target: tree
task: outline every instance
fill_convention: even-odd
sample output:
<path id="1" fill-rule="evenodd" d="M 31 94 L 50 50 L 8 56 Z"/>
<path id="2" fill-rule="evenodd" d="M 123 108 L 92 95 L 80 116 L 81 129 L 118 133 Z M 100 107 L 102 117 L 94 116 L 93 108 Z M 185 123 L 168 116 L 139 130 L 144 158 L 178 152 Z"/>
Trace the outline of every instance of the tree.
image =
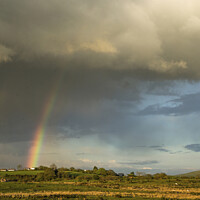
<path id="1" fill-rule="evenodd" d="M 39 182 L 44 180 L 44 173 L 38 173 L 36 177 L 36 181 L 40 181 Z"/>
<path id="2" fill-rule="evenodd" d="M 157 179 L 160 179 L 167 178 L 167 175 L 164 173 L 156 173 L 158 174 L 154 174 L 153 177 Z"/>
<path id="3" fill-rule="evenodd" d="M 129 179 L 130 178 L 134 178 L 135 177 L 135 173 L 134 172 L 130 172 L 132 173 L 128 174 Z"/>
<path id="4" fill-rule="evenodd" d="M 93 172 L 97 172 L 98 169 L 97 166 L 94 166 L 93 168 Z"/>
<path id="5" fill-rule="evenodd" d="M 57 168 L 56 164 L 54 163 L 50 165 L 50 168 L 56 170 Z"/>
<path id="6" fill-rule="evenodd" d="M 18 166 L 17 164 L 17 169 L 20 170 L 22 170 L 22 165 L 20 163 Z"/>
<path id="7" fill-rule="evenodd" d="M 107 174 L 106 170 L 104 168 L 100 168 L 99 170 L 98 168 L 97 174 L 106 176 Z"/>
<path id="8" fill-rule="evenodd" d="M 153 176 L 150 174 L 146 174 L 145 178 L 146 177 L 148 179 L 153 179 Z"/>
<path id="9" fill-rule="evenodd" d="M 95 180 L 99 180 L 99 176 L 95 174 L 94 174 L 92 178 Z"/>
<path id="10" fill-rule="evenodd" d="M 57 176 L 58 178 L 62 178 L 65 177 L 65 172 L 63 171 L 58 171 Z"/>
<path id="11" fill-rule="evenodd" d="M 109 169 L 108 171 L 107 169 L 107 175 L 116 176 L 116 174 L 113 170 Z"/>
<path id="12" fill-rule="evenodd" d="M 74 167 L 70 167 L 70 171 L 75 171 L 75 168 Z"/>
<path id="13" fill-rule="evenodd" d="M 40 166 L 36 169 L 41 170 L 45 170 L 49 168 L 45 166 L 40 165 L 42 166 Z"/>
<path id="14" fill-rule="evenodd" d="M 53 168 L 49 168 L 45 170 L 44 173 L 44 179 L 48 181 L 54 179 L 56 177 L 55 170 L 51 169 Z"/>

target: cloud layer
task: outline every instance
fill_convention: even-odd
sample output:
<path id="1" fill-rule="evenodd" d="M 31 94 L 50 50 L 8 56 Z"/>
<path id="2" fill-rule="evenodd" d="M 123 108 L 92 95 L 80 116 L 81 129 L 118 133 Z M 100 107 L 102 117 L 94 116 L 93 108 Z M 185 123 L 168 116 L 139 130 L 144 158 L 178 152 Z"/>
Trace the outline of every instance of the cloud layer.
<path id="1" fill-rule="evenodd" d="M 196 93 L 194 94 L 184 95 L 176 99 L 172 100 L 169 101 L 162 104 L 151 105 L 147 107 L 143 110 L 139 112 L 139 114 L 146 115 L 151 115 L 155 114 L 162 115 L 185 115 L 193 113 L 199 113 L 200 109 L 199 103 L 198 103 L 200 99 L 200 93 Z"/>
<path id="2" fill-rule="evenodd" d="M 184 0 L 168 1 L 162 4 L 158 0 L 148 1 L 136 1 L 132 0 L 118 1 L 104 1 L 100 0 L 93 2 L 89 0 L 83 1 L 78 0 L 74 1 L 58 1 L 53 0 L 28 2 L 24 0 L 17 2 L 2 0 L 0 4 L 1 8 L 0 23 L 2 30 L 0 34 L 0 60 L 6 62 L 13 60 L 33 61 L 34 59 L 48 56 L 56 58 L 67 67 L 73 67 L 82 66 L 93 68 L 106 68 L 114 70 L 136 70 L 135 73 L 146 78 L 145 73 L 152 73 L 155 79 L 160 73 L 160 77 L 167 79 L 199 79 L 199 61 L 198 56 L 200 21 L 199 2 L 194 0 L 190 1 Z M 180 2 L 182 6 L 180 10 Z"/>
<path id="3" fill-rule="evenodd" d="M 196 152 L 200 152 L 200 144 L 188 144 L 190 145 L 186 145 L 185 148 L 192 151 Z"/>

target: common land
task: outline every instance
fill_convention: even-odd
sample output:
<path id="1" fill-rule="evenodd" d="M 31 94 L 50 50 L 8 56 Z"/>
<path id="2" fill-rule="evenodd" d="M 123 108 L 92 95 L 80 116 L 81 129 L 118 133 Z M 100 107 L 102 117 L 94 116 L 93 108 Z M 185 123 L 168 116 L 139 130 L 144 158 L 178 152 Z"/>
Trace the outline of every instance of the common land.
<path id="1" fill-rule="evenodd" d="M 193 173 L 195 176 L 188 176 L 184 175 L 178 176 L 168 176 L 163 173 L 151 175 L 149 174 L 137 174 L 131 173 L 125 176 L 116 174 L 113 170 L 106 170 L 103 168 L 94 167 L 94 169 L 85 171 L 84 170 L 71 168 L 70 169 L 62 168 L 58 169 L 54 168 L 49 168 L 41 166 L 41 167 L 35 170 L 20 170 L 11 172 L 7 171 L 0 172 L 1 181 L 0 186 L 0 199 L 6 200 L 11 199 L 41 199 L 57 199 L 61 200 L 68 199 L 95 199 L 100 200 L 109 199 L 107 200 L 116 199 L 134 199 L 138 200 L 145 199 L 152 199 L 156 200 L 161 199 L 165 200 L 170 199 L 200 199 L 200 178 L 197 172 Z"/>

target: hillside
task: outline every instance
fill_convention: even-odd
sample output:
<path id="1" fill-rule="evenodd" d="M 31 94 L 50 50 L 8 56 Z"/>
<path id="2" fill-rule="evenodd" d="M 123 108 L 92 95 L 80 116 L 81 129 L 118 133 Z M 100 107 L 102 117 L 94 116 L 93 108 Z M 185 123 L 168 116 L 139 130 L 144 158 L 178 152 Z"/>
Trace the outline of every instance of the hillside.
<path id="1" fill-rule="evenodd" d="M 199 176 L 200 178 L 200 170 L 197 171 L 189 172 L 190 173 L 180 174 L 176 176 L 187 177 L 194 177 Z"/>

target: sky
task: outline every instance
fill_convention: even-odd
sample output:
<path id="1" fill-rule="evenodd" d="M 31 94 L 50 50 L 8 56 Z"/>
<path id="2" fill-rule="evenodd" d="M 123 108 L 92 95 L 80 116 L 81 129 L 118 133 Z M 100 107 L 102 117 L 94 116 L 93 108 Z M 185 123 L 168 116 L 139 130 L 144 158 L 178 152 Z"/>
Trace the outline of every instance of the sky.
<path id="1" fill-rule="evenodd" d="M 41 121 L 45 107 L 53 97 L 44 129 L 44 138 L 38 156 L 38 165 L 49 165 L 54 163 L 59 167 L 71 167 L 87 169 L 93 168 L 94 165 L 108 169 L 113 169 L 119 172 L 144 171 L 148 173 L 164 172 L 168 174 L 176 174 L 200 169 L 200 122 L 200 59 L 199 55 L 200 37 L 200 2 L 196 0 L 108 0 L 43 0 L 25 1 L 0 0 L 0 150 L 0 168 L 6 168 L 15 167 L 20 164 L 26 167 L 30 149 L 33 144 L 35 132 Z"/>

